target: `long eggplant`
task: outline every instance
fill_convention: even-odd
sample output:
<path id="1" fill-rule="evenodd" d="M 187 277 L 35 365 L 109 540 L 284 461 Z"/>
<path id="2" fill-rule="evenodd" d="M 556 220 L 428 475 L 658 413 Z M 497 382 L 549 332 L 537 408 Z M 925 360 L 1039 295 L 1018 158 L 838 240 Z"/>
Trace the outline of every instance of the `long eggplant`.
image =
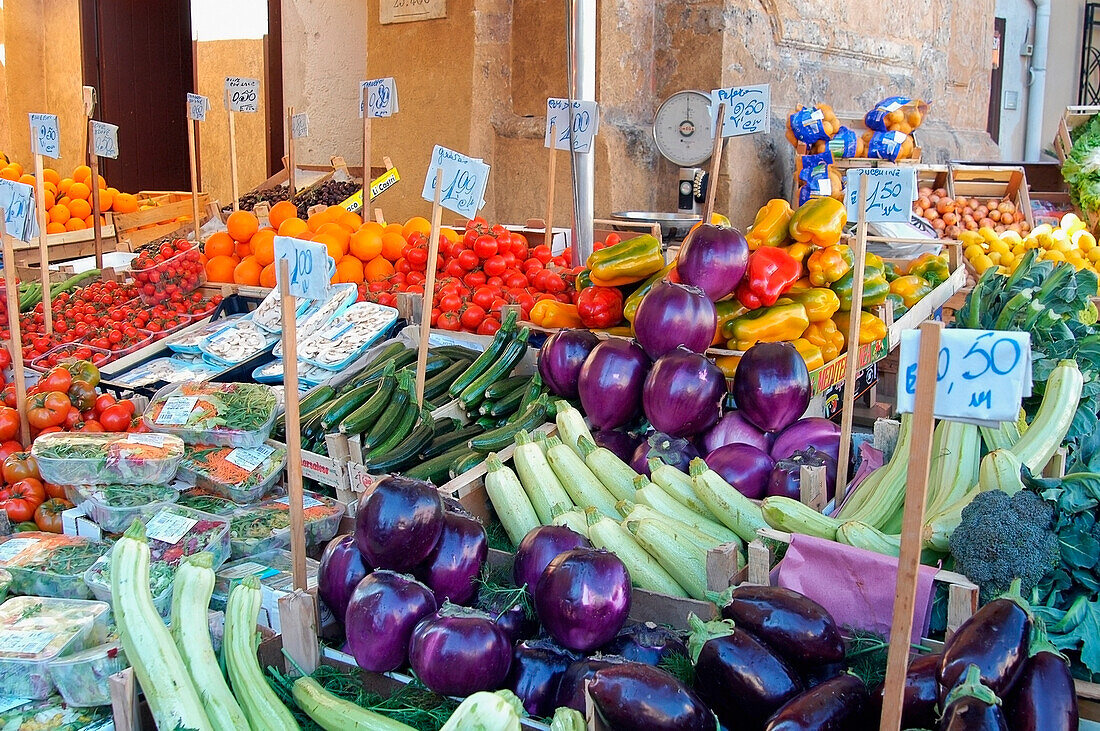
<path id="1" fill-rule="evenodd" d="M 981 682 L 981 670 L 976 664 L 970 664 L 967 670 L 963 681 L 952 690 L 948 696 L 945 711 L 938 727 L 939 731 L 1008 731 L 1008 727 L 1000 707 L 1000 700 L 991 688 Z"/>
<path id="2" fill-rule="evenodd" d="M 1005 706 L 1004 716 L 1013 731 L 1076 731 L 1079 726 L 1079 716 L 1074 682 L 1067 662 L 1050 643 L 1045 636 L 1041 636 L 1032 646 L 1029 659 Z"/>
<path id="3" fill-rule="evenodd" d="M 790 664 L 800 669 L 843 661 L 845 654 L 843 639 L 839 629 L 830 614 L 818 603 L 792 590 L 774 586 L 743 586 L 733 589 L 722 597 L 725 603 L 721 611 L 723 618 L 733 620 L 739 628 L 746 629 L 781 656 Z"/>
<path id="4" fill-rule="evenodd" d="M 681 683 L 669 673 L 656 667 L 639 663 L 627 663 L 598 670 L 589 684 L 588 689 L 597 713 L 607 728 L 613 731 L 717 731 L 718 723 L 714 716 L 697 694 Z"/>
<path id="5" fill-rule="evenodd" d="M 583 658 L 572 663 L 566 670 L 561 678 L 557 693 L 555 706 L 560 707 L 568 707 L 585 714 L 585 698 L 584 693 L 585 683 L 595 676 L 596 671 L 616 665 L 621 665 L 628 662 L 624 657 L 613 655 L 599 655 L 599 656 Z"/>
<path id="6" fill-rule="evenodd" d="M 938 678 L 942 697 L 958 684 L 971 664 L 977 665 L 981 672 L 981 680 L 1000 697 L 1006 697 L 1024 669 L 1028 654 L 1032 625 L 1029 607 L 1019 594 L 1020 580 L 1015 580 L 1009 592 L 985 605 L 967 620 L 945 646 Z"/>
<path id="7" fill-rule="evenodd" d="M 863 681 L 854 675 L 845 673 L 804 692 L 787 702 L 768 721 L 764 731 L 856 731 L 866 727 L 866 715 L 869 696 Z"/>
<path id="8" fill-rule="evenodd" d="M 688 657 L 688 650 L 678 634 L 667 628 L 651 623 L 630 623 L 621 630 L 618 635 L 599 651 L 606 653 L 620 655 L 628 660 L 653 665 L 658 665 L 671 655 L 678 654 Z"/>
<path id="9" fill-rule="evenodd" d="M 723 725 L 732 728 L 757 729 L 785 703 L 803 691 L 803 685 L 797 673 L 779 656 L 759 641 L 746 629 L 736 628 L 732 622 L 721 620 L 705 623 L 692 613 L 688 618 L 692 631 L 688 644 L 696 668 L 694 688 L 718 716 Z"/>
<path id="10" fill-rule="evenodd" d="M 937 675 L 942 657 L 940 654 L 918 656 L 908 666 L 905 683 L 902 716 L 902 729 L 916 728 L 929 729 L 935 727 L 937 722 L 939 693 Z M 872 705 L 876 713 L 881 712 L 883 697 L 884 685 L 880 683 L 872 692 L 871 697 Z"/>
<path id="11" fill-rule="evenodd" d="M 513 650 L 513 660 L 505 687 L 513 692 L 520 698 L 526 711 L 532 716 L 549 717 L 556 707 L 556 696 L 561 678 L 570 665 L 577 659 L 577 655 L 549 640 L 529 640 L 518 643 Z"/>

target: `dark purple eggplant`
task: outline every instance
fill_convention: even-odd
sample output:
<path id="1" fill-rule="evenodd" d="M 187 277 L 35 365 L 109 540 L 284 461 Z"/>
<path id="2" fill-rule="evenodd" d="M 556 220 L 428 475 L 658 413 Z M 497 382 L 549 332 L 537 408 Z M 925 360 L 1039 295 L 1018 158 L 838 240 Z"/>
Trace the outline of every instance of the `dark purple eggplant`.
<path id="1" fill-rule="evenodd" d="M 863 726 L 868 698 L 868 693 L 862 680 L 852 674 L 844 673 L 800 694 L 786 703 L 768 721 L 764 731 L 854 731 Z"/>
<path id="2" fill-rule="evenodd" d="M 551 561 L 538 580 L 533 595 L 537 617 L 550 636 L 567 648 L 581 652 L 589 652 L 613 639 L 624 625 L 630 609 L 632 593 L 629 573 L 620 558 L 610 551 L 580 548 L 562 553 Z"/>
<path id="3" fill-rule="evenodd" d="M 610 429 L 622 426 L 632 421 L 641 413 L 643 386 L 650 368 L 650 360 L 640 345 L 633 341 L 620 338 L 612 338 L 601 342 L 592 349 L 581 368 L 577 384 L 582 409 L 592 425 L 598 429 Z"/>
<path id="4" fill-rule="evenodd" d="M 733 620 L 736 626 L 749 631 L 791 664 L 799 668 L 843 661 L 845 655 L 844 644 L 840 631 L 830 614 L 818 603 L 792 590 L 775 586 L 747 586 L 733 588 L 722 598 L 728 600 L 721 610 L 723 618 Z"/>
<path id="5" fill-rule="evenodd" d="M 585 329 L 565 329 L 557 332 L 547 338 L 538 355 L 538 368 L 540 376 L 552 393 L 567 399 L 576 399 L 578 395 L 578 382 L 580 371 L 589 353 L 598 345 L 599 341 L 593 333 Z"/>
<path id="6" fill-rule="evenodd" d="M 1075 685 L 1068 664 L 1044 636 L 1040 636 L 1037 642 L 1033 642 L 1029 658 L 1022 673 L 1006 703 L 1004 714 L 1007 722 L 1013 731 L 1076 731 L 1080 725 Z"/>
<path id="7" fill-rule="evenodd" d="M 357 545 L 365 560 L 375 568 L 408 571 L 427 558 L 437 543 L 443 527 L 443 508 L 438 490 L 429 483 L 398 477 L 388 477 L 379 482 L 370 493 L 364 493 L 358 504 L 355 533 Z"/>
<path id="8" fill-rule="evenodd" d="M 813 666 L 802 671 L 802 677 L 803 683 L 806 689 L 813 688 L 844 673 L 847 669 L 847 663 L 842 661 L 841 662 L 829 663 Z"/>
<path id="9" fill-rule="evenodd" d="M 669 673 L 653 666 L 637 663 L 627 663 L 596 671 L 588 688 L 597 714 L 610 731 L 717 731 L 717 721 L 699 696 Z"/>
<path id="10" fill-rule="evenodd" d="M 902 729 L 916 728 L 929 729 L 936 727 L 938 715 L 938 687 L 937 674 L 942 655 L 936 654 L 919 656 L 910 662 L 906 675 L 902 716 Z M 871 693 L 871 704 L 876 719 L 881 713 L 884 684 L 880 683 Z"/>
<path id="11" fill-rule="evenodd" d="M 630 661 L 653 665 L 658 665 L 664 659 L 676 653 L 688 657 L 688 651 L 679 634 L 667 628 L 651 623 L 631 623 L 624 627 L 617 636 L 604 646 L 601 651 L 611 654 L 620 655 Z"/>
<path id="12" fill-rule="evenodd" d="M 624 462 L 629 463 L 642 440 L 641 438 L 628 432 L 617 430 L 599 430 L 593 433 L 593 440 L 597 446 L 605 447 L 617 456 Z"/>
<path id="13" fill-rule="evenodd" d="M 970 664 L 962 682 L 951 691 L 947 698 L 944 714 L 938 727 L 939 731 L 1008 731 L 1008 726 L 1000 707 L 1000 700 L 993 690 L 982 683 L 980 679 L 982 672 L 977 665 Z"/>
<path id="14" fill-rule="evenodd" d="M 519 643 L 514 647 L 511 668 L 505 686 L 519 697 L 528 713 L 533 716 L 543 717 L 550 716 L 556 707 L 556 699 L 561 679 L 571 664 L 577 660 L 577 655 L 549 640 L 532 640 Z"/>
<path id="15" fill-rule="evenodd" d="M 788 457 L 775 462 L 766 490 L 766 496 L 783 496 L 799 500 L 801 489 L 801 466 L 818 467 L 825 467 L 825 487 L 828 498 L 832 498 L 835 491 L 837 469 L 835 460 L 831 456 L 812 447 L 797 451 Z"/>
<path id="16" fill-rule="evenodd" d="M 803 685 L 796 671 L 746 629 L 737 627 L 731 621 L 719 620 L 705 623 L 693 614 L 688 617 L 692 632 L 688 644 L 695 667 L 695 689 L 724 725 L 734 728 L 757 729 L 783 705 L 803 691 Z"/>
<path id="17" fill-rule="evenodd" d="M 479 610 L 448 604 L 435 614 L 426 618 L 417 625 L 411 636 L 408 655 L 411 668 L 428 689 L 443 695 L 466 696 L 479 691 L 491 691 L 501 687 L 508 675 L 511 662 L 511 649 L 506 636 L 489 615 Z"/>
<path id="18" fill-rule="evenodd" d="M 458 604 L 467 604 L 476 594 L 476 580 L 488 555 L 487 534 L 479 521 L 445 511 L 443 519 L 443 530 L 435 547 L 424 562 L 415 569 L 414 576 L 432 589 L 437 601 L 441 605 L 446 601 Z"/>
<path id="19" fill-rule="evenodd" d="M 584 691 L 585 683 L 594 676 L 597 671 L 615 665 L 623 664 L 628 662 L 625 658 L 615 655 L 597 655 L 577 660 L 570 665 L 561 677 L 555 701 L 556 707 L 567 707 L 585 713 L 585 700 Z"/>
<path id="20" fill-rule="evenodd" d="M 1000 697 L 1006 697 L 1023 671 L 1027 659 L 1032 627 L 1029 608 L 1020 595 L 1020 580 L 1015 580 L 1008 593 L 984 605 L 962 625 L 945 646 L 938 678 L 942 697 L 961 680 L 969 665 L 974 664 L 980 668 L 982 682 L 988 686 Z"/>
<path id="21" fill-rule="evenodd" d="M 562 553 L 579 548 L 591 548 L 591 543 L 586 537 L 564 526 L 547 525 L 534 528 L 525 535 L 517 548 L 513 566 L 513 580 L 516 586 L 525 587 L 529 593 L 533 593 L 536 585 L 543 572 L 552 560 Z"/>
<path id="22" fill-rule="evenodd" d="M 410 638 L 418 622 L 436 611 L 437 605 L 430 589 L 411 577 L 386 570 L 379 570 L 368 575 L 359 584 L 349 600 L 346 616 L 346 628 L 349 650 L 361 668 L 375 672 L 388 672 L 403 666 L 407 660 Z"/>
<path id="23" fill-rule="evenodd" d="M 352 594 L 359 583 L 371 570 L 364 560 L 356 545 L 354 534 L 348 533 L 333 538 L 325 548 L 318 571 L 318 595 L 342 624 L 348 603 Z"/>

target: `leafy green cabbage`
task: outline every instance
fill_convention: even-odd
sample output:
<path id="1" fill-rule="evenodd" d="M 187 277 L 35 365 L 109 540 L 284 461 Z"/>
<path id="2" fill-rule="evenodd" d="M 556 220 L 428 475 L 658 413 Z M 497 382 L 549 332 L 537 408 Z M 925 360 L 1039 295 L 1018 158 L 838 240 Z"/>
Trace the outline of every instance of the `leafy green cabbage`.
<path id="1" fill-rule="evenodd" d="M 1078 129 L 1075 141 L 1067 158 L 1063 165 L 1062 174 L 1069 187 L 1073 201 L 1083 211 L 1100 211 L 1100 115 L 1096 115 Z"/>

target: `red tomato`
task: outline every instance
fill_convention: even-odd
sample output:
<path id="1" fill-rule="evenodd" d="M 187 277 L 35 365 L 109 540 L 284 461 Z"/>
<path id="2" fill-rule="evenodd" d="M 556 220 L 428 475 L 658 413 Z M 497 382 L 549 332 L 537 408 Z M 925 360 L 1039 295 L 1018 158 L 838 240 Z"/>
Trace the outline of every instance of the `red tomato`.
<path id="1" fill-rule="evenodd" d="M 470 287 L 479 287 L 482 285 L 486 284 L 487 277 L 483 271 L 471 271 L 461 278 L 465 284 Z"/>
<path id="2" fill-rule="evenodd" d="M 503 257 L 499 255 L 495 255 L 488 258 L 483 265 L 483 269 L 489 277 L 499 277 L 507 269 L 507 265 Z"/>
<path id="3" fill-rule="evenodd" d="M 468 330 L 475 331 L 485 318 L 487 312 L 483 308 L 475 304 L 467 306 L 460 316 L 460 321 L 463 327 Z"/>
<path id="4" fill-rule="evenodd" d="M 136 409 L 135 405 L 131 399 L 123 399 L 116 402 L 125 408 L 132 417 Z"/>
<path id="5" fill-rule="evenodd" d="M 0 445 L 0 468 L 10 455 L 23 451 L 23 446 L 17 441 L 12 440 L 1 443 Z"/>
<path id="6" fill-rule="evenodd" d="M 460 315 L 456 312 L 441 312 L 437 321 L 436 325 L 439 329 L 451 331 L 458 331 L 461 327 Z"/>
<path id="7" fill-rule="evenodd" d="M 439 304 L 439 309 L 443 312 L 455 312 L 461 309 L 463 303 L 461 298 L 454 294 L 448 294 L 441 298 Z"/>
<path id="8" fill-rule="evenodd" d="M 6 369 L 11 365 L 12 361 L 11 355 L 7 348 L 0 348 L 0 369 Z"/>
<path id="9" fill-rule="evenodd" d="M 531 254 L 544 265 L 550 262 L 553 257 L 550 247 L 544 244 L 536 247 L 531 252 Z"/>
<path id="10" fill-rule="evenodd" d="M 491 236 L 479 236 L 475 241 L 472 248 L 480 259 L 486 260 L 498 253 L 498 243 L 496 239 Z"/>
<path id="11" fill-rule="evenodd" d="M 99 417 L 99 422 L 105 431 L 114 432 L 123 432 L 127 430 L 130 425 L 131 415 L 130 411 L 124 406 L 120 404 L 115 404 L 103 410 Z"/>
<path id="12" fill-rule="evenodd" d="M 20 429 L 20 419 L 19 414 L 15 409 L 4 406 L 0 407 L 0 441 L 6 442 L 16 437 Z"/>
<path id="13" fill-rule="evenodd" d="M 53 533 L 61 533 L 63 529 L 63 520 L 62 515 L 64 511 L 74 507 L 73 503 L 64 498 L 51 498 L 38 505 L 33 515 L 35 524 L 41 531 Z"/>
<path id="14" fill-rule="evenodd" d="M 64 486 L 46 482 L 48 483 L 43 483 L 47 498 L 60 498 L 67 499 L 66 491 Z"/>
<path id="15" fill-rule="evenodd" d="M 480 323 L 476 332 L 480 335 L 494 335 L 501 327 L 499 320 L 494 317 L 488 317 Z"/>
<path id="16" fill-rule="evenodd" d="M 103 432 L 106 430 L 101 423 L 95 419 L 91 419 L 77 424 L 72 431 L 77 432 Z"/>
<path id="17" fill-rule="evenodd" d="M 464 270 L 468 271 L 472 271 L 479 265 L 480 261 L 476 253 L 469 250 L 465 250 L 458 255 L 457 260 Z"/>
<path id="18" fill-rule="evenodd" d="M 621 242 L 621 236 L 617 233 L 609 233 L 602 244 L 604 248 L 613 246 Z"/>
<path id="19" fill-rule="evenodd" d="M 482 286 L 474 290 L 471 300 L 473 304 L 485 310 L 491 306 L 492 302 L 496 295 L 495 291 L 491 288 L 487 286 Z"/>
<path id="20" fill-rule="evenodd" d="M 103 393 L 96 397 L 94 404 L 94 409 L 97 414 L 101 413 L 106 409 L 116 403 L 116 400 L 114 396 L 108 393 Z"/>

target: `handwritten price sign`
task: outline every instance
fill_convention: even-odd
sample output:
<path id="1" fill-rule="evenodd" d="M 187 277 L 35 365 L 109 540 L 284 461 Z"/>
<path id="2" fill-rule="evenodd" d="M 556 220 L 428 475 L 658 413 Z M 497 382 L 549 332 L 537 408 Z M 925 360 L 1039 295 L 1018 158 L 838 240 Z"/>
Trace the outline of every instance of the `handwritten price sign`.
<path id="1" fill-rule="evenodd" d="M 594 138 L 599 128 L 599 108 L 596 102 L 574 100 L 572 104 L 572 119 L 570 119 L 570 107 L 568 99 L 548 98 L 547 102 L 546 123 L 544 138 L 544 146 L 565 150 L 571 149 L 569 141 L 572 136 L 573 150 L 577 152 L 591 152 Z M 551 139 L 551 125 L 555 131 L 554 139 Z"/>
<path id="2" fill-rule="evenodd" d="M 391 77 L 377 79 L 360 82 L 359 118 L 364 118 L 364 105 L 366 105 L 367 116 L 371 118 L 383 118 L 391 116 L 399 111 L 398 98 L 395 80 Z"/>
<path id="3" fill-rule="evenodd" d="M 57 116 L 52 114 L 29 113 L 32 138 L 32 144 L 35 153 L 55 159 L 59 158 L 59 128 Z"/>
<path id="4" fill-rule="evenodd" d="M 0 208 L 4 213 L 4 225 L 5 233 L 27 243 L 38 236 L 38 230 L 33 195 L 33 186 L 5 179 L 0 179 Z"/>
<path id="5" fill-rule="evenodd" d="M 712 126 L 719 104 L 725 104 L 721 130 L 721 136 L 726 137 L 768 132 L 770 128 L 770 84 L 762 84 L 750 86 L 714 89 L 711 93 L 711 104 Z"/>
<path id="6" fill-rule="evenodd" d="M 225 81 L 225 92 L 229 110 L 234 112 L 253 113 L 258 112 L 259 94 L 259 80 L 239 77 L 227 77 Z"/>
<path id="7" fill-rule="evenodd" d="M 313 300 L 321 299 L 327 296 L 331 275 L 329 271 L 327 248 L 322 244 L 276 235 L 274 242 L 277 281 L 281 276 L 279 262 L 285 258 L 288 262 L 289 281 L 287 285 L 290 294 L 296 297 Z"/>
<path id="8" fill-rule="evenodd" d="M 915 170 L 911 168 L 868 168 L 866 169 L 849 169 L 846 174 L 845 198 L 847 210 L 848 220 L 854 222 L 859 218 L 858 203 L 860 178 L 866 176 L 868 180 L 864 215 L 867 222 L 906 222 L 910 219 L 916 188 Z"/>
<path id="9" fill-rule="evenodd" d="M 442 206 L 462 216 L 472 218 L 482 205 L 490 167 L 481 160 L 472 158 L 436 144 L 433 151 L 422 193 L 422 198 L 428 201 L 434 201 L 436 170 L 441 168 L 443 172 L 440 201 Z"/>
<path id="10" fill-rule="evenodd" d="M 96 156 L 117 159 L 119 154 L 118 143 L 118 126 L 100 121 L 92 121 L 93 145 L 93 151 Z"/>
<path id="11" fill-rule="evenodd" d="M 935 417 L 984 425 L 1017 419 L 1022 398 L 1031 395 L 1031 354 L 1029 333 L 1021 332 L 949 329 L 942 332 L 937 375 L 937 388 L 934 411 Z M 914 407 L 918 349 L 920 341 L 920 331 L 910 329 L 901 335 L 897 392 L 899 412 L 912 412 Z"/>
<path id="12" fill-rule="evenodd" d="M 188 93 L 187 98 L 188 118 L 195 121 L 205 121 L 207 111 L 209 107 L 209 101 L 207 97 L 198 94 Z"/>
<path id="13" fill-rule="evenodd" d="M 308 114 L 303 112 L 292 115 L 291 120 L 291 133 L 293 138 L 296 139 L 308 137 L 309 133 L 309 123 Z"/>

